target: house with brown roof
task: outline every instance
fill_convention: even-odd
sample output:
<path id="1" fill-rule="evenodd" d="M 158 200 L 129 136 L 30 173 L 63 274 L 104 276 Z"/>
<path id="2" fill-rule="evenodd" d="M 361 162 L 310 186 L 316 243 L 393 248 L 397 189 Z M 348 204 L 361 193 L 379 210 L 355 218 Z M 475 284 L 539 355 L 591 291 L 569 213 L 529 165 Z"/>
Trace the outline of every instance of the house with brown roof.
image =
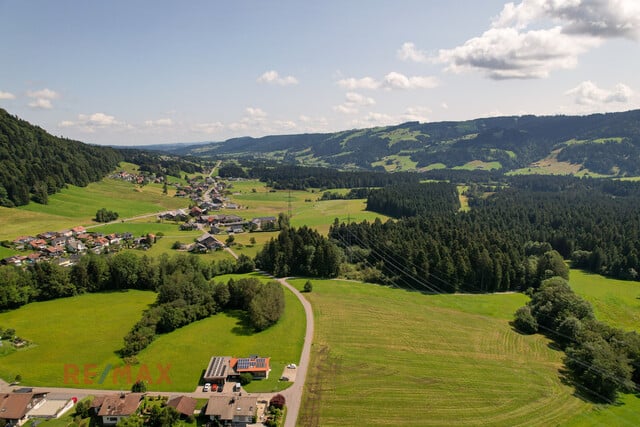
<path id="1" fill-rule="evenodd" d="M 17 393 L 8 393 L 0 394 L 0 420 L 4 420 L 7 425 L 14 426 L 19 426 L 23 424 L 27 421 L 26 415 L 28 411 L 39 405 L 43 400 L 44 395 L 31 393 Z"/>
<path id="2" fill-rule="evenodd" d="M 143 396 L 141 393 L 133 393 L 125 394 L 120 394 L 110 395 L 105 397 L 100 407 L 97 415 L 102 418 L 103 425 L 115 425 L 122 419 L 135 414 L 140 404 L 140 402 Z"/>
<path id="3" fill-rule="evenodd" d="M 197 402 L 194 398 L 186 396 L 179 396 L 171 398 L 167 402 L 167 406 L 173 407 L 181 416 L 188 417 L 193 417 L 195 414 L 195 410 Z"/>
<path id="4" fill-rule="evenodd" d="M 205 415 L 212 420 L 216 420 L 220 423 L 225 426 L 243 427 L 254 422 L 257 411 L 257 397 L 249 396 L 232 396 L 216 395 L 210 397 L 205 410 Z"/>

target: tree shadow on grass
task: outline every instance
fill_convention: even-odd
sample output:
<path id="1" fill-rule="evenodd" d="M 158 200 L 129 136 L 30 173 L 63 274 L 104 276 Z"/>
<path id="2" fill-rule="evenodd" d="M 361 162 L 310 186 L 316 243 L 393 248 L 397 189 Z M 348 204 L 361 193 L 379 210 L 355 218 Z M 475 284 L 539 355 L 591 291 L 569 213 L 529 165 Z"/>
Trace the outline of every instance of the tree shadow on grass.
<path id="1" fill-rule="evenodd" d="M 579 381 L 575 380 L 571 371 L 565 367 L 558 369 L 560 382 L 563 384 L 574 388 L 573 396 L 585 402 L 593 404 L 602 405 L 606 407 L 612 406 L 613 407 L 620 407 L 626 405 L 619 398 L 614 401 L 609 401 L 603 396 L 596 394 L 591 390 L 580 384 Z"/>
<path id="2" fill-rule="evenodd" d="M 255 334 L 255 331 L 250 322 L 249 317 L 247 312 L 240 310 L 229 310 L 225 312 L 229 316 L 236 319 L 236 324 L 230 331 L 237 336 L 251 336 Z"/>

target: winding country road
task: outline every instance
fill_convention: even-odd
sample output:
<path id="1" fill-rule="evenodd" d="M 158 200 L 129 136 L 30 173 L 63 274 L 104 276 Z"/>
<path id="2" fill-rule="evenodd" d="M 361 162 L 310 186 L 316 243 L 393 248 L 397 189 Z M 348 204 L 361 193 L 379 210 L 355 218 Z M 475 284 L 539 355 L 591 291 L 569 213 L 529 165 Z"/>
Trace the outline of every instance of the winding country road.
<path id="1" fill-rule="evenodd" d="M 310 303 L 304 297 L 301 292 L 291 285 L 284 278 L 277 280 L 283 285 L 293 292 L 302 304 L 305 311 L 306 321 L 306 328 L 304 342 L 296 375 L 296 379 L 292 386 L 280 393 L 286 398 L 287 410 L 287 416 L 284 427 L 295 427 L 298 417 L 309 364 L 311 347 L 314 334 L 314 324 L 313 311 Z"/>

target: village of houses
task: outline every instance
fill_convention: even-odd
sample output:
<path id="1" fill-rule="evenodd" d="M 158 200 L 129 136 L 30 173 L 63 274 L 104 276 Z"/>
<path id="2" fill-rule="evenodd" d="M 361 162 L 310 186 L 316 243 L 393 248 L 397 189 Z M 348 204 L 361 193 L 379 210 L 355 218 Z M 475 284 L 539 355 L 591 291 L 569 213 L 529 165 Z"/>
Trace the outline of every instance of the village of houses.
<path id="1" fill-rule="evenodd" d="M 203 376 L 203 383 L 196 392 L 179 395 L 158 394 L 154 399 L 161 399 L 163 405 L 172 406 L 184 420 L 199 416 L 211 425 L 238 426 L 262 425 L 269 415 L 265 412 L 271 403 L 268 396 L 250 394 L 243 391 L 238 381 L 241 374 L 250 373 L 254 379 L 267 378 L 271 370 L 268 358 L 253 355 L 245 358 L 213 356 Z M 275 229 L 277 221 L 276 217 L 261 217 L 247 220 L 238 215 L 213 213 L 222 209 L 241 209 L 238 205 L 223 196 L 226 186 L 224 182 L 208 177 L 202 182 L 194 182 L 177 188 L 176 197 L 190 198 L 192 207 L 159 213 L 156 220 L 176 222 L 181 230 L 203 230 L 203 234 L 192 243 L 178 249 L 201 253 L 225 247 L 214 235 L 223 233 L 232 234 L 253 231 L 269 231 Z M 35 236 L 21 236 L 11 241 L 13 248 L 30 253 L 26 255 L 16 255 L 1 260 L 2 264 L 19 266 L 44 261 L 55 262 L 62 266 L 72 266 L 81 256 L 89 251 L 100 254 L 127 248 L 147 248 L 155 242 L 156 236 L 152 234 L 136 237 L 130 232 L 106 234 L 91 232 L 83 225 L 64 230 L 43 232 Z M 4 421 L 6 425 L 21 425 L 31 419 L 48 419 L 61 417 L 77 403 L 78 397 L 63 391 L 48 392 L 44 389 L 22 388 L 5 383 L 3 388 L 12 391 L 0 393 L 0 421 Z M 152 398 L 143 393 L 118 393 L 102 391 L 90 401 L 90 414 L 106 426 L 114 426 L 122 419 L 141 412 Z M 148 178 L 120 171 L 114 178 L 141 184 Z M 295 363 L 286 366 L 284 379 L 292 381 L 295 377 Z M 197 398 L 207 398 L 207 402 L 202 408 L 197 409 Z"/>
<path id="2" fill-rule="evenodd" d="M 192 243 L 182 245 L 175 249 L 197 253 L 202 253 L 223 248 L 225 244 L 213 236 L 225 233 L 230 235 L 252 231 L 270 231 L 275 229 L 277 221 L 275 217 L 259 217 L 248 220 L 234 214 L 216 214 L 220 209 L 239 210 L 241 206 L 230 201 L 224 194 L 227 184 L 219 179 L 208 177 L 200 181 L 192 181 L 186 186 L 177 185 L 175 197 L 190 198 L 191 208 L 162 212 L 157 215 L 157 221 L 169 221 L 179 223 L 180 230 L 202 230 L 203 234 Z M 0 260 L 0 264 L 20 266 L 42 261 L 55 262 L 62 266 L 70 266 L 76 263 L 80 256 L 90 251 L 97 254 L 117 251 L 121 249 L 148 249 L 156 240 L 156 234 L 136 236 L 129 232 L 105 234 L 97 232 L 92 232 L 83 226 L 77 226 L 72 228 L 58 231 L 45 231 L 34 236 L 21 236 L 8 243 L 16 250 L 29 252 L 25 255 L 15 255 Z M 111 177 L 139 184 L 160 179 L 124 172 L 119 172 Z"/>
<path id="3" fill-rule="evenodd" d="M 226 356 L 212 356 L 202 378 L 205 383 L 201 391 L 186 394 L 125 392 L 89 391 L 95 395 L 89 400 L 88 414 L 105 426 L 115 426 L 121 419 L 136 415 L 148 414 L 153 405 L 173 407 L 181 418 L 188 421 L 199 417 L 203 425 L 214 425 L 241 427 L 254 426 L 263 426 L 270 416 L 267 409 L 274 404 L 281 409 L 284 402 L 282 395 L 271 395 L 246 393 L 238 382 L 241 374 L 248 373 L 255 379 L 268 378 L 270 371 L 270 358 L 253 355 L 245 358 L 238 358 Z M 42 420 L 59 418 L 70 410 L 87 391 L 79 390 L 77 396 L 57 389 L 52 392 L 42 389 L 14 387 L 12 391 L 0 393 L 0 420 L 11 426 L 20 426 L 31 420 Z M 289 364 L 286 369 L 291 375 L 295 375 L 296 364 Z M 207 402 L 203 405 L 197 400 L 204 398 Z"/>

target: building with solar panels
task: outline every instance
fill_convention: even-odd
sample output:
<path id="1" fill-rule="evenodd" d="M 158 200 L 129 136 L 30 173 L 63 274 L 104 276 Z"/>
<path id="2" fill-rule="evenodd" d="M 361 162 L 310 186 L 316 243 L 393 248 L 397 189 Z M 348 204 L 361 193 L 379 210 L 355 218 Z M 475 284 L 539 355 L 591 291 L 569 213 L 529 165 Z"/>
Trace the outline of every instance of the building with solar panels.
<path id="1" fill-rule="evenodd" d="M 228 381 L 236 382 L 242 373 L 250 373 L 254 379 L 264 379 L 268 378 L 270 371 L 270 358 L 261 357 L 256 355 L 253 355 L 247 358 L 238 358 L 227 356 L 213 356 L 203 376 L 203 381 L 220 386 L 223 386 Z"/>

